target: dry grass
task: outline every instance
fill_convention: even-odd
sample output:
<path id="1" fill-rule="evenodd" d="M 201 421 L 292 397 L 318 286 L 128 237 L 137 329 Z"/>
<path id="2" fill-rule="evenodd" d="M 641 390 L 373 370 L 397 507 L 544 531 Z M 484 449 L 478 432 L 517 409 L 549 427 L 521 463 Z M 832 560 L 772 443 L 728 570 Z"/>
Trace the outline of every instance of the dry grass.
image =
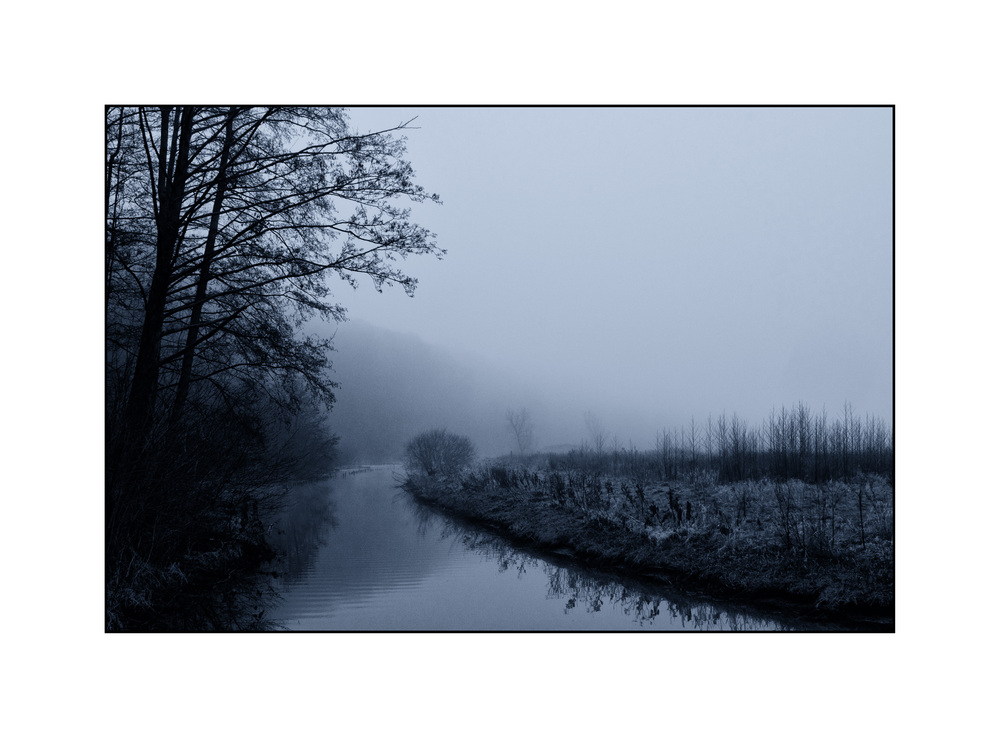
<path id="1" fill-rule="evenodd" d="M 409 479 L 408 487 L 416 496 L 535 547 L 568 552 L 583 563 L 618 569 L 630 575 L 670 581 L 744 599 L 788 602 L 834 616 L 891 615 L 894 601 L 893 523 L 893 489 L 884 478 L 871 475 L 819 485 L 794 480 L 778 482 L 764 480 L 718 485 L 707 475 L 693 475 L 684 480 L 656 484 L 577 469 L 550 470 L 497 462 L 486 464 L 450 480 Z"/>

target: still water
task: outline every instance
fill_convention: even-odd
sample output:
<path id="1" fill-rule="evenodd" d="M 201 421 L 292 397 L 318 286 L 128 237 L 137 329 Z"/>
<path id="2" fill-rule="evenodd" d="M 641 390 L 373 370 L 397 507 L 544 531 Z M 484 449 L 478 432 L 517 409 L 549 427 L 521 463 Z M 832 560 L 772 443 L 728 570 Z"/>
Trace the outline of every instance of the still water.
<path id="1" fill-rule="evenodd" d="M 293 553 L 279 589 L 283 600 L 268 613 L 281 629 L 317 631 L 456 631 L 793 630 L 803 626 L 746 608 L 733 607 L 593 572 L 511 547 L 499 538 L 431 511 L 399 489 L 400 467 L 374 467 L 362 472 L 343 472 L 310 492 L 298 513 L 285 521 L 286 544 Z"/>

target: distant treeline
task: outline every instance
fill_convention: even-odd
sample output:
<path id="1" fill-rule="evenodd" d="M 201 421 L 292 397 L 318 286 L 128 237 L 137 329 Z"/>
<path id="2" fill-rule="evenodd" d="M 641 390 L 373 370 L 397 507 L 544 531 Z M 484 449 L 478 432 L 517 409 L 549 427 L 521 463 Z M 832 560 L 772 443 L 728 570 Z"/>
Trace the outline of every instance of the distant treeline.
<path id="1" fill-rule="evenodd" d="M 860 474 L 876 474 L 894 482 L 893 432 L 885 420 L 871 415 L 857 416 L 849 403 L 835 418 L 824 411 L 815 414 L 802 402 L 792 409 L 775 410 L 758 426 L 734 415 L 721 415 L 702 424 L 692 421 L 689 426 L 658 432 L 653 450 L 638 450 L 633 446 L 625 447 L 597 433 L 577 450 L 562 454 L 549 454 L 551 468 L 586 468 L 600 473 L 650 479 L 674 479 L 695 473 L 709 475 L 713 480 L 724 483 L 765 478 L 776 480 L 798 479 L 812 483 L 850 479 Z"/>

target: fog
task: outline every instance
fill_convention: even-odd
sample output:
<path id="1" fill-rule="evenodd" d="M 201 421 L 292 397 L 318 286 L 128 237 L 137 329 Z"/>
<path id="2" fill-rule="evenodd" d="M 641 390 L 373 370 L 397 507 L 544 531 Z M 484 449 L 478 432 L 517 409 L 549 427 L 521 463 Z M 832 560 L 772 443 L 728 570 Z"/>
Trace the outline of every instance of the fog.
<path id="1" fill-rule="evenodd" d="M 340 438 L 340 452 L 345 461 L 377 463 L 401 458 L 407 441 L 422 430 L 444 428 L 471 437 L 480 453 L 493 457 L 518 449 L 505 418 L 508 410 L 528 409 L 537 450 L 564 450 L 586 439 L 585 413 L 589 413 L 607 425 L 627 429 L 638 417 L 633 410 L 623 413 L 595 401 L 581 406 L 578 397 L 557 387 L 538 385 L 517 373 L 500 370 L 474 357 L 457 355 L 424 342 L 413 335 L 386 330 L 357 319 L 340 326 L 336 335 L 335 378 L 340 385 L 330 423 Z M 627 445 L 629 437 L 621 434 L 620 441 Z"/>
<path id="2" fill-rule="evenodd" d="M 802 402 L 835 416 L 848 401 L 857 413 L 893 417 L 893 169 L 892 110 L 887 108 L 360 108 L 350 114 L 360 131 L 389 127 L 416 117 L 406 137 L 417 183 L 440 195 L 444 205 L 415 208 L 415 220 L 433 231 L 447 254 L 443 259 L 412 258 L 401 266 L 420 281 L 413 299 L 398 289 L 332 283 L 334 299 L 348 309 L 349 322 L 339 326 L 333 364 L 341 385 L 333 418 L 346 450 L 392 453 L 406 434 L 439 425 L 471 435 L 485 454 L 511 450 L 504 426 L 505 409 L 527 407 L 535 421 L 537 447 L 578 443 L 586 437 L 585 413 L 601 418 L 610 437 L 648 449 L 657 430 L 732 412 L 756 424 L 774 409 Z"/>

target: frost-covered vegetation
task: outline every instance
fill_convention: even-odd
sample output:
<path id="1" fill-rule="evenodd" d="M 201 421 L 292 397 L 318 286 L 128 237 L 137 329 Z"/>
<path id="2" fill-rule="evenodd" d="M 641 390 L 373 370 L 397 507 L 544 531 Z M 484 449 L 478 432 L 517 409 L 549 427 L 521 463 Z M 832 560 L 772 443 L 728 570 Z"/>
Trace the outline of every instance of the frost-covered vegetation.
<path id="1" fill-rule="evenodd" d="M 851 479 L 862 473 L 880 475 L 892 482 L 894 465 L 892 429 L 883 419 L 871 416 L 859 417 L 847 403 L 835 418 L 826 412 L 813 413 L 807 405 L 800 403 L 794 408 L 775 410 L 756 427 L 735 414 L 710 417 L 702 425 L 692 420 L 689 425 L 659 432 L 652 450 L 642 451 L 632 446 L 626 447 L 599 428 L 591 428 L 589 437 L 579 450 L 553 459 L 554 464 L 640 479 L 676 479 L 698 473 L 707 475 L 715 481 L 730 482 L 752 479 L 800 480 L 815 483 Z"/>
<path id="2" fill-rule="evenodd" d="M 720 424 L 726 431 L 715 451 L 683 454 L 681 447 L 658 441 L 658 449 L 643 452 L 615 447 L 494 460 L 440 478 L 411 474 L 406 484 L 415 496 L 492 527 L 526 544 L 570 554 L 591 565 L 616 568 L 629 573 L 743 598 L 796 604 L 835 617 L 872 617 L 890 620 L 894 601 L 894 511 L 890 445 L 882 445 L 884 424 L 870 421 L 868 435 L 863 424 L 805 424 L 805 411 L 794 421 L 776 421 L 780 442 L 773 447 L 757 443 L 767 436 L 735 420 Z M 888 473 L 877 473 L 872 467 L 884 468 L 889 459 Z"/>

